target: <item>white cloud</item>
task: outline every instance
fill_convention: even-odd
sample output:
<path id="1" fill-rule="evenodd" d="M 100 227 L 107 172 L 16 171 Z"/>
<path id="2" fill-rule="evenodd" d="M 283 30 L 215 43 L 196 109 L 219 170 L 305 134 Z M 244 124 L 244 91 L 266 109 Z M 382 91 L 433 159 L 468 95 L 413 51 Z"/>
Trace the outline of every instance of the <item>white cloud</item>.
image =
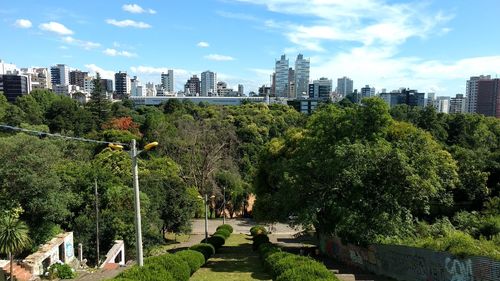
<path id="1" fill-rule="evenodd" d="M 96 72 L 99 72 L 101 78 L 108 79 L 113 79 L 114 81 L 114 77 L 115 71 L 110 70 L 106 70 L 94 64 L 86 64 L 85 66 L 89 72 L 92 74 L 90 75 L 95 75 Z"/>
<path id="2" fill-rule="evenodd" d="M 143 29 L 151 28 L 151 25 L 148 24 L 143 22 L 138 22 L 130 19 L 118 21 L 114 19 L 108 19 L 105 21 L 109 24 L 119 27 L 132 27 L 136 28 Z"/>
<path id="3" fill-rule="evenodd" d="M 216 54 L 210 54 L 203 57 L 206 58 L 204 59 L 215 61 L 231 61 L 236 60 L 233 57 L 224 55 Z"/>
<path id="4" fill-rule="evenodd" d="M 206 48 L 210 46 L 208 42 L 202 41 L 198 43 L 197 46 L 201 48 Z"/>
<path id="5" fill-rule="evenodd" d="M 136 57 L 137 55 L 137 54 L 126 51 L 120 51 L 115 49 L 109 48 L 108 48 L 104 50 L 103 53 L 109 56 L 115 56 L 132 57 Z"/>
<path id="6" fill-rule="evenodd" d="M 99 43 L 94 42 L 90 41 L 87 41 L 76 39 L 70 36 L 67 36 L 62 38 L 62 41 L 68 44 L 78 46 L 87 50 L 88 50 L 100 47 L 102 45 Z"/>
<path id="7" fill-rule="evenodd" d="M 122 6 L 122 9 L 127 12 L 134 13 L 139 13 L 137 14 L 143 13 L 156 14 L 156 11 L 152 9 L 145 9 L 140 6 L 136 4 L 126 4 Z"/>
<path id="8" fill-rule="evenodd" d="M 62 24 L 57 22 L 49 22 L 47 23 L 43 23 L 39 25 L 39 28 L 42 30 L 51 32 L 56 33 L 60 35 L 70 35 L 74 33 L 74 32 Z"/>
<path id="9" fill-rule="evenodd" d="M 32 22 L 30 20 L 24 19 L 17 19 L 14 24 L 16 27 L 21 28 L 31 28 L 32 26 Z"/>

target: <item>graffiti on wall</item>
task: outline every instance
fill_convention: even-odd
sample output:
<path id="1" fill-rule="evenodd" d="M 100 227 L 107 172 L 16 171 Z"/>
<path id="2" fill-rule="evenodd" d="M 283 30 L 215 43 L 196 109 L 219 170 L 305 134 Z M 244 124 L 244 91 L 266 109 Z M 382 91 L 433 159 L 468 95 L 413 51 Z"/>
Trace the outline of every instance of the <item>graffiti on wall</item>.
<path id="1" fill-rule="evenodd" d="M 380 275 L 388 276 L 398 280 L 411 281 L 500 281 L 500 262 L 484 257 L 473 257 L 465 259 L 458 258 L 446 252 L 438 252 L 427 249 L 415 248 L 403 246 L 387 245 L 371 245 L 367 248 L 342 243 L 338 238 L 330 238 L 322 237 L 320 241 L 320 248 L 323 253 L 329 256 L 348 264 L 356 266 Z"/>

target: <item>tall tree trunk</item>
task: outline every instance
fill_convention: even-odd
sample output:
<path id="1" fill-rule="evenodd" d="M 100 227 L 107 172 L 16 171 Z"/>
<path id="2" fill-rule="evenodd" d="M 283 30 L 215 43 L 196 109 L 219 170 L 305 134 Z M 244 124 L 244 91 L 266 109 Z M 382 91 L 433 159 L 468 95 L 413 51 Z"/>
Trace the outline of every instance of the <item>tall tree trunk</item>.
<path id="1" fill-rule="evenodd" d="M 11 252 L 9 252 L 10 264 L 10 281 L 13 281 L 13 256 Z"/>

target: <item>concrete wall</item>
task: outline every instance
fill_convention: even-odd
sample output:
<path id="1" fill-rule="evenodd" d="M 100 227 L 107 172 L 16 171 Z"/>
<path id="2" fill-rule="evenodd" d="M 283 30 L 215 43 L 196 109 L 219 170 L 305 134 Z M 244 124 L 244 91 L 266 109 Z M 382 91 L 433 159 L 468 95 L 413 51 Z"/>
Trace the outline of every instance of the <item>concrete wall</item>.
<path id="1" fill-rule="evenodd" d="M 377 274 L 387 276 L 402 281 L 500 281 L 500 262 L 484 257 L 472 257 L 463 259 L 454 256 L 446 252 L 438 252 L 426 249 L 402 246 L 386 245 L 371 245 L 367 248 L 360 247 L 348 244 L 344 246 L 338 238 L 320 237 L 320 248 L 322 253 L 348 264 L 358 267 Z"/>

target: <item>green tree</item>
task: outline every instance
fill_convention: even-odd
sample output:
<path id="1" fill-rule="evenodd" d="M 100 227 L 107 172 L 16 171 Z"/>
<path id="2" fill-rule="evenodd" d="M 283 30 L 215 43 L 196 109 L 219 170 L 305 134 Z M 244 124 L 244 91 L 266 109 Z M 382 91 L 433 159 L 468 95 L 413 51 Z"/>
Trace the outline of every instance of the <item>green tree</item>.
<path id="1" fill-rule="evenodd" d="M 23 95 L 25 96 L 21 96 L 16 99 L 16 104 L 26 115 L 26 121 L 30 124 L 38 125 L 43 124 L 44 120 L 44 112 L 34 97 L 30 95 Z"/>
<path id="2" fill-rule="evenodd" d="M 10 260 L 10 280 L 14 280 L 13 271 L 13 263 L 14 255 L 25 249 L 29 247 L 31 241 L 29 237 L 29 231 L 28 227 L 24 222 L 20 221 L 18 215 L 14 212 L 15 213 L 10 212 L 10 213 L 0 215 L 0 253 L 7 254 Z"/>
<path id="3" fill-rule="evenodd" d="M 91 94 L 90 100 L 87 105 L 88 109 L 92 114 L 97 127 L 101 128 L 101 125 L 107 121 L 110 115 L 110 110 L 111 104 L 109 100 L 107 99 L 105 90 L 100 82 L 101 78 L 99 73 L 96 73 L 96 77 L 93 81 L 94 89 Z"/>

